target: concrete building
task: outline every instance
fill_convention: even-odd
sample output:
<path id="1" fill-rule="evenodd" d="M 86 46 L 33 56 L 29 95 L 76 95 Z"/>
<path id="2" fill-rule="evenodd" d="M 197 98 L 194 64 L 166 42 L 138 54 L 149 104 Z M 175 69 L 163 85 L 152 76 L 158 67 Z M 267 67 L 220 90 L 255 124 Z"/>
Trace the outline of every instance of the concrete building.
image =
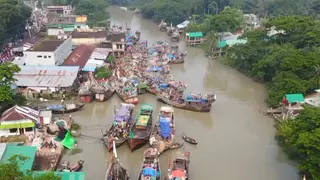
<path id="1" fill-rule="evenodd" d="M 62 34 L 66 34 L 71 33 L 74 31 L 84 30 L 88 30 L 89 28 L 89 26 L 85 24 L 79 23 L 71 23 L 65 24 L 59 23 L 61 24 L 49 24 L 45 27 L 47 27 L 47 35 L 52 36 L 56 36 L 62 33 Z"/>
<path id="2" fill-rule="evenodd" d="M 69 37 L 65 35 L 61 36 L 57 36 L 51 37 L 51 36 L 44 39 L 35 44 L 33 47 L 24 52 L 24 55 L 25 65 L 42 66 L 57 66 L 62 64 L 67 56 L 71 53 L 72 49 L 72 42 L 71 37 Z"/>
<path id="3" fill-rule="evenodd" d="M 85 66 L 94 51 L 94 47 L 92 46 L 88 46 L 83 44 L 78 46 L 77 47 L 68 57 L 63 64 L 63 66 L 79 66 L 81 70 L 84 66 Z"/>
<path id="4" fill-rule="evenodd" d="M 66 5 L 68 6 L 47 6 L 47 10 L 49 13 L 62 14 L 72 14 L 74 10 L 71 5 Z"/>
<path id="5" fill-rule="evenodd" d="M 5 136 L 20 135 L 24 134 L 26 135 L 30 134 L 34 134 L 35 130 L 35 125 L 39 120 L 39 112 L 30 108 L 16 105 L 7 110 L 1 115 L 0 124 L 0 136 Z"/>
<path id="6" fill-rule="evenodd" d="M 72 39 L 72 44 L 74 45 L 78 45 L 82 44 L 91 45 L 101 43 L 106 41 L 107 33 L 105 31 L 89 32 L 76 32 L 76 31 L 71 33 Z"/>
<path id="7" fill-rule="evenodd" d="M 126 45 L 125 38 L 125 33 L 119 32 L 120 33 L 114 32 L 113 32 L 111 36 L 111 40 L 110 38 L 112 45 L 113 55 L 116 57 L 118 57 L 124 54 L 125 50 L 125 43 Z"/>
<path id="8" fill-rule="evenodd" d="M 16 80 L 16 84 L 18 88 L 18 91 L 28 98 L 39 98 L 40 96 L 44 98 L 61 98 L 63 93 L 67 94 L 71 92 L 75 88 L 77 87 L 77 79 L 79 70 L 79 66 L 20 66 L 21 71 L 15 74 L 14 77 Z"/>

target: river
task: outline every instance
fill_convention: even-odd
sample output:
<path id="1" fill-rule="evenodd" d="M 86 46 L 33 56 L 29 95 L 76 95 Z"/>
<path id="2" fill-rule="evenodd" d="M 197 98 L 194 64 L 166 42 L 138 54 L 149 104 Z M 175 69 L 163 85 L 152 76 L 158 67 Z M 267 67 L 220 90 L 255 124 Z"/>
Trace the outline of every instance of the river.
<path id="1" fill-rule="evenodd" d="M 197 139 L 199 143 L 197 146 L 186 144 L 184 149 L 191 152 L 190 179 L 205 180 L 217 179 L 222 180 L 298 180 L 297 170 L 277 145 L 274 139 L 275 130 L 273 120 L 264 114 L 266 107 L 264 101 L 266 94 L 265 88 L 260 84 L 254 82 L 232 68 L 222 65 L 216 61 L 207 59 L 201 49 L 185 47 L 183 40 L 178 44 L 182 49 L 186 49 L 188 53 L 185 63 L 181 65 L 172 65 L 172 73 L 176 79 L 187 83 L 189 91 L 214 92 L 217 96 L 217 100 L 214 104 L 210 113 L 198 113 L 175 109 L 175 116 L 177 120 L 177 134 L 184 132 L 189 136 Z M 79 138 L 78 142 L 83 151 L 77 154 L 64 156 L 73 162 L 81 159 L 85 160 L 84 169 L 87 180 L 104 180 L 106 165 L 110 155 L 97 137 L 101 137 L 101 129 L 106 130 L 111 126 L 114 105 L 119 106 L 120 100 L 115 94 L 109 102 L 99 103 L 91 103 L 85 106 L 84 110 L 73 114 L 75 121 L 82 125 L 82 133 L 86 135 Z M 141 30 L 141 40 L 148 40 L 150 44 L 159 40 L 170 41 L 165 33 L 160 32 L 156 24 L 133 13 L 124 11 L 117 7 L 109 7 L 111 21 L 118 25 L 127 23 L 134 30 Z M 131 179 L 136 179 L 140 168 L 143 151 L 147 146 L 132 153 L 125 144 L 117 149 L 120 160 L 128 170 Z M 155 110 L 153 120 L 157 119 L 158 110 L 162 104 L 156 101 L 154 96 L 146 94 L 139 97 L 140 103 L 136 106 L 136 110 L 144 103 L 152 104 Z M 160 157 L 162 173 L 162 178 L 167 173 L 169 153 L 174 157 L 174 151 L 167 151 Z M 180 137 L 176 139 L 182 141 Z"/>

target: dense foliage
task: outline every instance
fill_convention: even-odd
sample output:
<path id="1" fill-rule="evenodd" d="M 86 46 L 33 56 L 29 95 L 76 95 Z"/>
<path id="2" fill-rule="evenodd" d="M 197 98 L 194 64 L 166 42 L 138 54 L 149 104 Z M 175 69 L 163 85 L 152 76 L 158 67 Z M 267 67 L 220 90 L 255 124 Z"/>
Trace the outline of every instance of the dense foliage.
<path id="1" fill-rule="evenodd" d="M 88 20 L 87 24 L 92 27 L 93 26 L 98 26 L 103 27 L 107 24 L 108 14 L 106 10 L 108 6 L 107 0 L 53 0 L 51 4 L 58 5 L 72 5 L 76 10 L 76 14 L 79 15 L 88 15 Z"/>
<path id="2" fill-rule="evenodd" d="M 96 70 L 95 74 L 96 78 L 107 78 L 111 76 L 112 74 L 112 72 L 107 67 L 103 66 L 100 67 L 99 66 Z"/>
<path id="3" fill-rule="evenodd" d="M 56 176 L 52 173 L 54 172 L 45 173 L 40 175 L 36 175 L 31 172 L 24 172 L 20 171 L 19 166 L 24 163 L 27 159 L 28 158 L 23 156 L 17 155 L 15 155 L 10 158 L 8 163 L 1 163 L 0 166 L 0 172 L 1 180 L 18 180 L 16 179 L 23 180 L 59 180 L 63 179 L 59 176 Z"/>
<path id="4" fill-rule="evenodd" d="M 268 35 L 268 30 L 256 30 L 245 34 L 242 38 L 247 38 L 248 42 L 247 44 L 234 46 L 228 51 L 230 63 L 230 65 L 236 68 L 240 71 L 250 76 L 259 81 L 268 83 L 267 87 L 269 92 L 269 97 L 268 101 L 270 105 L 274 106 L 278 104 L 282 98 L 287 93 L 307 93 L 319 88 L 320 61 L 319 57 L 320 53 L 320 30 L 319 32 L 320 23 L 310 17 L 302 16 L 291 16 L 272 19 L 266 24 L 266 28 L 275 27 L 278 33 L 274 35 Z"/>
<path id="5" fill-rule="evenodd" d="M 23 1 L 15 0 L 0 0 L 0 45 L 1 45 L 7 40 L 11 38 L 13 38 L 20 39 L 25 31 L 25 26 L 28 19 L 31 15 L 31 9 L 26 6 L 21 2 Z"/>
<path id="6" fill-rule="evenodd" d="M 15 93 L 15 91 L 12 87 L 12 85 L 14 85 L 15 80 L 13 76 L 15 75 L 13 74 L 20 71 L 20 69 L 16 64 L 12 64 L 7 62 L 5 63 L 0 64 L 0 112 L 9 107 L 16 104 L 24 104 L 25 100 L 25 98 L 19 94 Z"/>
<path id="7" fill-rule="evenodd" d="M 296 119 L 282 123 L 277 125 L 277 138 L 279 141 L 280 145 L 282 145 L 287 154 L 293 159 L 294 159 L 299 163 L 298 166 L 299 169 L 302 173 L 307 175 L 307 179 L 320 180 L 320 168 L 319 164 L 320 160 L 320 146 L 319 142 L 320 136 L 320 109 L 312 108 L 306 108 Z"/>

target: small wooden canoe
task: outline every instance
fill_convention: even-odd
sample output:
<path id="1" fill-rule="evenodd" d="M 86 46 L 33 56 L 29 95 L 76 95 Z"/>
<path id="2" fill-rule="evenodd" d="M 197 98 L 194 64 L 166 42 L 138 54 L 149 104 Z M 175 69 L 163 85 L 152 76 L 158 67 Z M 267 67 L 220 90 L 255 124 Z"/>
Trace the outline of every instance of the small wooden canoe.
<path id="1" fill-rule="evenodd" d="M 191 144 L 194 144 L 195 145 L 199 143 L 194 139 L 185 135 L 185 133 L 183 133 L 182 136 L 183 139 L 187 142 Z"/>

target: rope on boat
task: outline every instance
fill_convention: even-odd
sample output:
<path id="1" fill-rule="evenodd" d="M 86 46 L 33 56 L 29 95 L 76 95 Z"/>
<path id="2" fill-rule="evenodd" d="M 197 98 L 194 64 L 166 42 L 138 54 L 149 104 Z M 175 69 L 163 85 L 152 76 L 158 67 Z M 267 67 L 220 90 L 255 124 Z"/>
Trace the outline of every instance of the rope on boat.
<path id="1" fill-rule="evenodd" d="M 93 136 L 82 134 L 84 133 L 80 133 L 80 136 L 91 138 L 102 140 L 100 139 L 102 138 Z"/>

